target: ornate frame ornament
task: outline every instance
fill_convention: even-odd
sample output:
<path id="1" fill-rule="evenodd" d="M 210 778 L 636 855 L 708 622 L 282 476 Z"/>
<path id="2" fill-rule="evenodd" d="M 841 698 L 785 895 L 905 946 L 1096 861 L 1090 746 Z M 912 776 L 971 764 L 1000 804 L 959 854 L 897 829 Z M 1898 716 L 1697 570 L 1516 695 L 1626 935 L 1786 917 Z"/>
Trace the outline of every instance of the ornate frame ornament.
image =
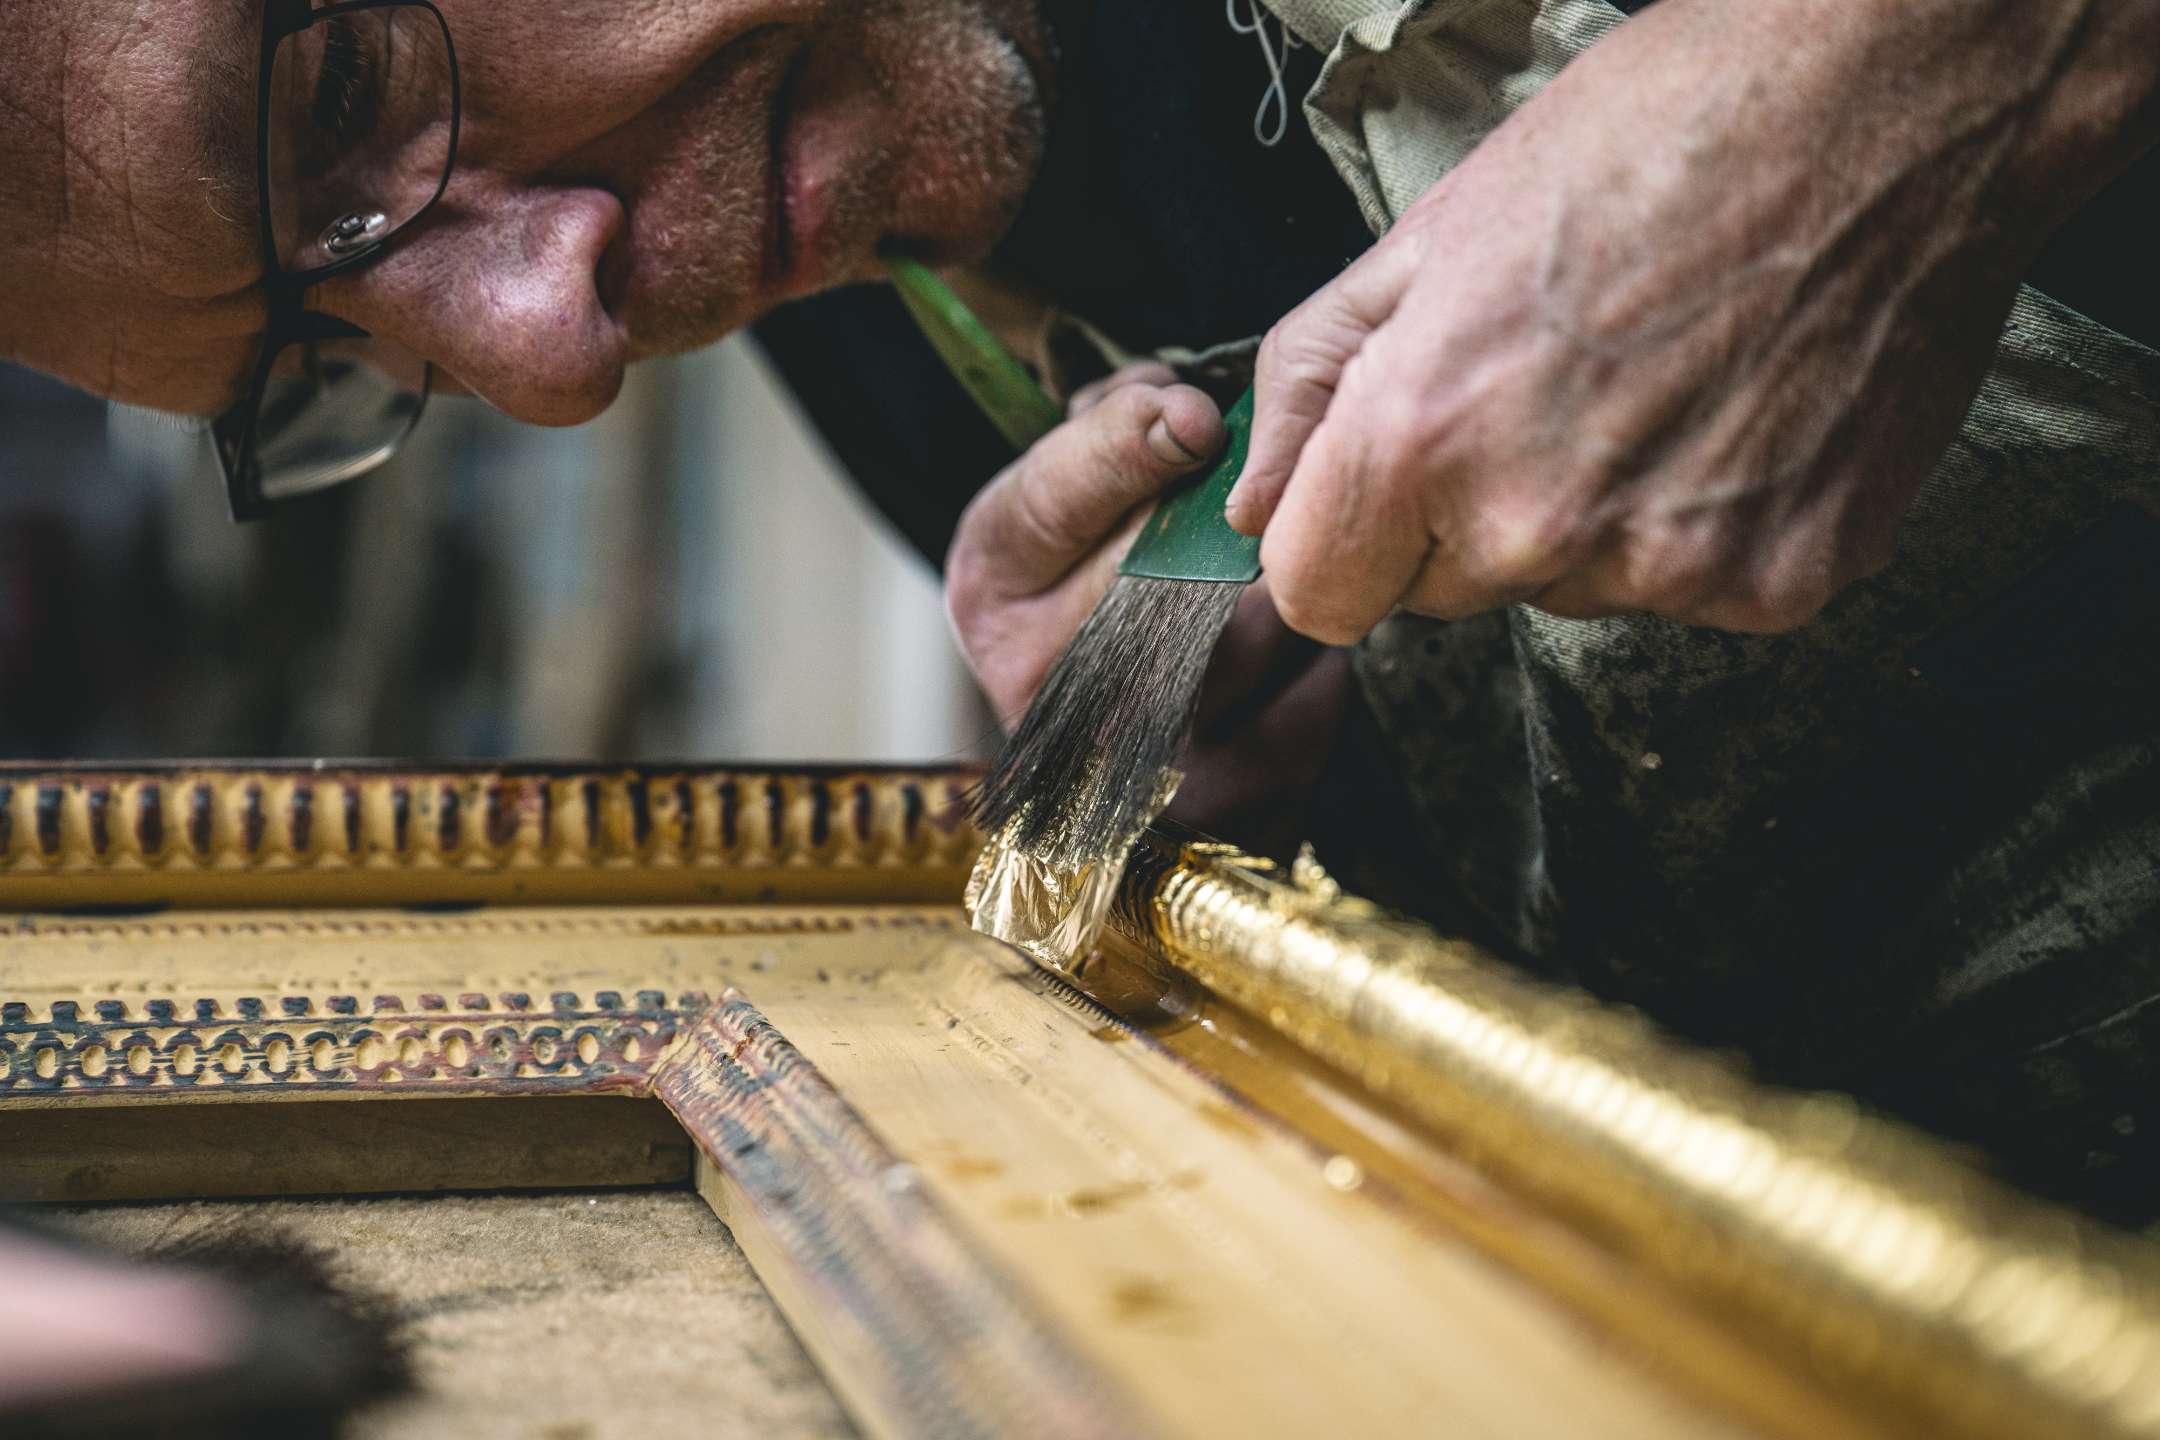
<path id="1" fill-rule="evenodd" d="M 959 816 L 970 773 L 946 770 L 0 766 L 0 1198 L 13 1201 L 691 1181 L 714 1204 L 853 1413 L 878 1435 L 1403 1433 L 1536 1434 L 2160 1434 L 2160 1259 L 2148 1244 L 2012 1194 L 1930 1141 L 1829 1096 L 1778 1094 L 1583 997 L 1559 992 L 1341 893 L 1308 861 L 1289 871 L 1193 836 L 1152 834 L 1123 879 L 1112 938 L 1074 974 L 1056 973 L 968 930 L 958 899 L 979 840 Z"/>

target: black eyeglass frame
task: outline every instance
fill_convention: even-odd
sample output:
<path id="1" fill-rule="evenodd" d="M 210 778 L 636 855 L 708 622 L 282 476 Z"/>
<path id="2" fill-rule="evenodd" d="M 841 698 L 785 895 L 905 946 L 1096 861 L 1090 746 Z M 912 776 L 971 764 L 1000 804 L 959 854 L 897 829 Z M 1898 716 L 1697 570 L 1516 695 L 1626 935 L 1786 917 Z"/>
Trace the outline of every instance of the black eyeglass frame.
<path id="1" fill-rule="evenodd" d="M 343 0 L 314 9 L 311 0 L 263 0 L 263 25 L 259 53 L 256 141 L 258 214 L 268 310 L 263 349 L 245 399 L 213 421 L 212 432 L 223 469 L 233 518 L 242 522 L 264 518 L 275 505 L 263 492 L 257 445 L 263 403 L 277 358 L 290 346 L 331 340 L 368 338 L 368 332 L 353 324 L 305 309 L 305 293 L 314 286 L 372 262 L 441 200 L 455 168 L 462 108 L 458 62 L 448 22 L 432 0 Z M 286 39 L 335 16 L 385 9 L 420 10 L 430 14 L 441 31 L 447 57 L 450 104 L 449 144 L 442 175 L 433 194 L 411 216 L 350 254 L 302 271 L 287 270 L 279 257 L 271 208 L 271 88 L 278 49 Z M 433 365 L 423 373 L 421 402 L 410 422 L 416 425 L 432 388 Z"/>

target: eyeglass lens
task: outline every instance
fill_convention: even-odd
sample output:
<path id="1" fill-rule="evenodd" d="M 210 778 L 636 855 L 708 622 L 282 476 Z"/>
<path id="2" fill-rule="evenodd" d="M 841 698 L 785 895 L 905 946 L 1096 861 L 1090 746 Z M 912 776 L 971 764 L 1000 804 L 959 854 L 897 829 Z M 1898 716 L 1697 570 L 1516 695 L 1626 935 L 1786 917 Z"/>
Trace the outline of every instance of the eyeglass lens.
<path id="1" fill-rule="evenodd" d="M 379 245 L 417 217 L 443 189 L 454 157 L 456 96 L 450 39 L 439 15 L 425 6 L 392 4 L 359 8 L 329 7 L 304 28 L 281 39 L 274 53 L 267 89 L 266 205 L 273 255 L 286 274 L 305 277 Z M 237 512 L 333 486 L 377 469 L 411 433 L 428 398 L 432 372 L 399 347 L 366 337 L 293 340 L 270 358 L 254 423 L 252 455 L 241 461 L 237 485 L 259 498 L 235 504 Z"/>
<path id="2" fill-rule="evenodd" d="M 374 470 L 399 448 L 417 422 L 429 392 L 429 369 L 400 348 L 364 336 L 292 344 L 279 351 L 266 381 L 257 422 L 256 454 L 262 498 L 279 501 L 333 486 Z"/>
<path id="3" fill-rule="evenodd" d="M 396 232 L 434 198 L 449 171 L 453 139 L 453 87 L 448 36 L 434 11 L 409 5 L 332 12 L 279 42 L 271 73 L 267 203 L 275 252 L 287 273 L 304 274 L 330 265 Z"/>

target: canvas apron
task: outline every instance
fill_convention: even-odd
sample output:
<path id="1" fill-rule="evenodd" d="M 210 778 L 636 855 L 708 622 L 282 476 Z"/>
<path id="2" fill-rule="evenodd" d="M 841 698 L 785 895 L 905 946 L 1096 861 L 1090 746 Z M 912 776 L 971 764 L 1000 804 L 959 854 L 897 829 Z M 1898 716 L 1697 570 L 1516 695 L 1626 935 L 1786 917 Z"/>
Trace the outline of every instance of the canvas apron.
<path id="1" fill-rule="evenodd" d="M 1457 625 L 1397 614 L 1360 647 L 1359 678 L 1440 865 L 1429 913 L 1708 1041 L 1743 1045 L 1775 1079 L 1843 1086 L 1994 1148 L 2030 1181 L 2127 1214 L 2160 1198 L 2160 767 L 2155 760 L 2160 579 L 2160 357 L 2027 288 L 1961 433 L 1913 504 L 1890 569 L 1844 592 L 1817 621 L 1789 636 L 1743 637 L 1640 616 L 1573 622 L 1528 608 Z M 1286 25 L 1330 57 L 1305 112 L 1377 233 L 1385 228 L 1510 112 L 1624 17 L 1601 0 L 1267 0 Z"/>

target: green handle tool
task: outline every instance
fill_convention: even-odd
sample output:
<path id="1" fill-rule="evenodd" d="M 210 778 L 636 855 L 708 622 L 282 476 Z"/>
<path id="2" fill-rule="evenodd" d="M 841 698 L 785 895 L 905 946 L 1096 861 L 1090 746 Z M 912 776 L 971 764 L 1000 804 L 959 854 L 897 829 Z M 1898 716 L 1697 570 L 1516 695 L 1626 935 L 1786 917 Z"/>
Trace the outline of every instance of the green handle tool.
<path id="1" fill-rule="evenodd" d="M 947 285 L 922 263 L 900 256 L 886 256 L 884 262 L 901 299 L 940 358 L 984 414 L 1014 448 L 1023 452 L 1065 419 L 1060 407 Z"/>
<path id="2" fill-rule="evenodd" d="M 950 371 L 1008 442 L 1022 452 L 1064 420 L 1062 410 L 947 285 L 923 264 L 905 257 L 889 256 L 884 261 L 902 300 Z M 1224 518 L 1224 505 L 1247 460 L 1254 399 L 1249 389 L 1224 416 L 1229 438 L 1223 456 L 1201 480 L 1178 491 L 1158 508 L 1120 566 L 1120 573 L 1157 578 L 1248 584 L 1259 576 L 1259 539 L 1236 533 Z"/>

